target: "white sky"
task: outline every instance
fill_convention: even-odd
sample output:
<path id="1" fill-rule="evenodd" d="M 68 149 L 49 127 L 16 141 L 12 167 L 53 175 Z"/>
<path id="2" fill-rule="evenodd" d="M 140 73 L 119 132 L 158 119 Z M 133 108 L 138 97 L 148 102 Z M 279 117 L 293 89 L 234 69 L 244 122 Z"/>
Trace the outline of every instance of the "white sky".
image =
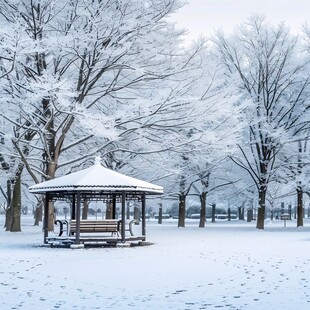
<path id="1" fill-rule="evenodd" d="M 232 31 L 235 26 L 245 21 L 250 15 L 258 13 L 266 15 L 267 19 L 274 24 L 284 21 L 291 28 L 294 33 L 300 32 L 302 26 L 307 20 L 310 25 L 310 0 L 185 0 L 189 3 L 181 9 L 173 18 L 177 23 L 178 27 L 185 28 L 190 30 L 189 39 L 193 39 L 202 34 L 207 36 L 211 34 L 217 29 L 222 28 L 226 34 Z"/>

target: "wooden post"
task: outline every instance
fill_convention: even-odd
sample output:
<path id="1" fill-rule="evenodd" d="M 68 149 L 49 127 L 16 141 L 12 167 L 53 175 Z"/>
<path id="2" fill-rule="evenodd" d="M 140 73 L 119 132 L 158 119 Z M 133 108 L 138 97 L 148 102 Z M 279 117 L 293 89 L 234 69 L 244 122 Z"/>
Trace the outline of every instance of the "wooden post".
<path id="1" fill-rule="evenodd" d="M 48 214 L 49 198 L 50 196 L 48 192 L 46 192 L 44 206 L 44 221 L 43 225 L 44 237 L 44 241 L 45 245 L 47 243 L 48 231 L 48 223 L 49 221 Z"/>
<path id="2" fill-rule="evenodd" d="M 71 214 L 71 219 L 76 219 L 76 207 L 75 205 L 76 199 L 75 195 L 76 197 L 75 193 L 73 193 L 72 198 Z"/>
<path id="3" fill-rule="evenodd" d="M 80 244 L 80 218 L 81 200 L 80 193 L 81 192 L 77 191 L 76 212 L 76 231 L 75 240 L 75 244 Z"/>
<path id="4" fill-rule="evenodd" d="M 125 232 L 126 216 L 126 192 L 124 191 L 122 191 L 122 216 L 121 221 L 122 219 L 121 232 L 122 242 L 125 242 Z"/>
<path id="5" fill-rule="evenodd" d="M 112 218 L 115 219 L 116 219 L 116 195 L 114 194 L 112 198 Z"/>
<path id="6" fill-rule="evenodd" d="M 144 192 L 142 195 L 142 236 L 144 236 L 144 240 L 142 241 L 145 241 L 146 237 L 146 196 Z"/>

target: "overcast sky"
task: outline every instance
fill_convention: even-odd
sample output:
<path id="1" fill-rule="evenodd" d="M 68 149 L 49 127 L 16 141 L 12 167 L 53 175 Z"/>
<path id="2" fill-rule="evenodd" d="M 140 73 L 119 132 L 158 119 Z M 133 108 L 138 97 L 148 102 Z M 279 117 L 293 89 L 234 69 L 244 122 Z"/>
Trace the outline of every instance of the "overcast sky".
<path id="1" fill-rule="evenodd" d="M 273 23 L 277 24 L 282 21 L 285 21 L 287 25 L 291 27 L 292 31 L 296 33 L 301 30 L 301 25 L 307 21 L 310 25 L 310 0 L 187 0 L 188 4 L 181 9 L 172 19 L 177 21 L 177 25 L 182 28 L 187 28 L 190 32 L 190 39 L 193 39 L 200 34 L 208 35 L 213 33 L 217 29 L 222 28 L 226 33 L 231 32 L 236 25 L 245 21 L 250 15 L 258 13 L 266 15 L 267 19 Z"/>

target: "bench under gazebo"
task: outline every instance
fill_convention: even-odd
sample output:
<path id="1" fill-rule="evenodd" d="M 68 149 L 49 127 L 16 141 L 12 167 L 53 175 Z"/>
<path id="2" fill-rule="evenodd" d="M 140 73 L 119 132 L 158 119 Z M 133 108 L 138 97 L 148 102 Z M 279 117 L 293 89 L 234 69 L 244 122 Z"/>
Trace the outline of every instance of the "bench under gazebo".
<path id="1" fill-rule="evenodd" d="M 160 186 L 133 178 L 103 167 L 100 162 L 100 157 L 96 157 L 95 164 L 88 168 L 44 182 L 29 187 L 30 194 L 45 194 L 44 209 L 44 220 L 43 224 L 44 238 L 44 243 L 59 244 L 68 244 L 77 245 L 91 243 L 121 244 L 140 241 L 142 243 L 146 241 L 146 196 L 162 194 L 164 189 Z M 49 220 L 49 214 L 48 210 L 50 201 L 64 201 L 71 204 L 70 221 L 67 222 L 67 233 L 64 237 L 60 232 L 60 236 L 49 236 L 48 226 Z M 109 203 L 112 207 L 112 215 L 110 219 L 98 220 L 81 220 L 81 206 L 83 201 L 100 201 Z M 131 224 L 126 222 L 126 201 L 137 201 L 141 202 L 141 235 L 133 236 Z M 116 219 L 116 204 L 121 203 L 121 219 Z"/>

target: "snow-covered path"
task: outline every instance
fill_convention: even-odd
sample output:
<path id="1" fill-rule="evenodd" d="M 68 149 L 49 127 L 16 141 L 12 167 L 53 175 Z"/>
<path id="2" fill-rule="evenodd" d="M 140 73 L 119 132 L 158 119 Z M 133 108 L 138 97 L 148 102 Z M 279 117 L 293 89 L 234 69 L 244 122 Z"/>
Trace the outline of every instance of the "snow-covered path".
<path id="1" fill-rule="evenodd" d="M 310 221 L 305 220 L 305 227 L 297 229 L 295 221 L 288 222 L 287 228 L 283 228 L 283 222 L 277 221 L 270 223 L 266 221 L 266 231 L 255 230 L 255 222 L 250 223 L 235 221 L 230 223 L 226 222 L 208 223 L 205 229 L 198 229 L 198 221 L 187 221 L 187 228 L 176 228 L 176 222 L 167 220 L 161 226 L 154 222 L 147 222 L 148 241 L 155 242 L 153 246 L 126 248 L 90 248 L 75 250 L 64 248 L 51 248 L 41 247 L 43 236 L 41 231 L 43 227 L 33 227 L 31 218 L 25 217 L 23 221 L 22 233 L 10 233 L 0 230 L 0 309 L 173 309 L 179 310 L 192 309 L 295 309 L 302 310 L 310 309 L 310 258 L 309 254 L 310 238 Z M 3 216 L 0 216 L 0 224 L 3 225 Z"/>

